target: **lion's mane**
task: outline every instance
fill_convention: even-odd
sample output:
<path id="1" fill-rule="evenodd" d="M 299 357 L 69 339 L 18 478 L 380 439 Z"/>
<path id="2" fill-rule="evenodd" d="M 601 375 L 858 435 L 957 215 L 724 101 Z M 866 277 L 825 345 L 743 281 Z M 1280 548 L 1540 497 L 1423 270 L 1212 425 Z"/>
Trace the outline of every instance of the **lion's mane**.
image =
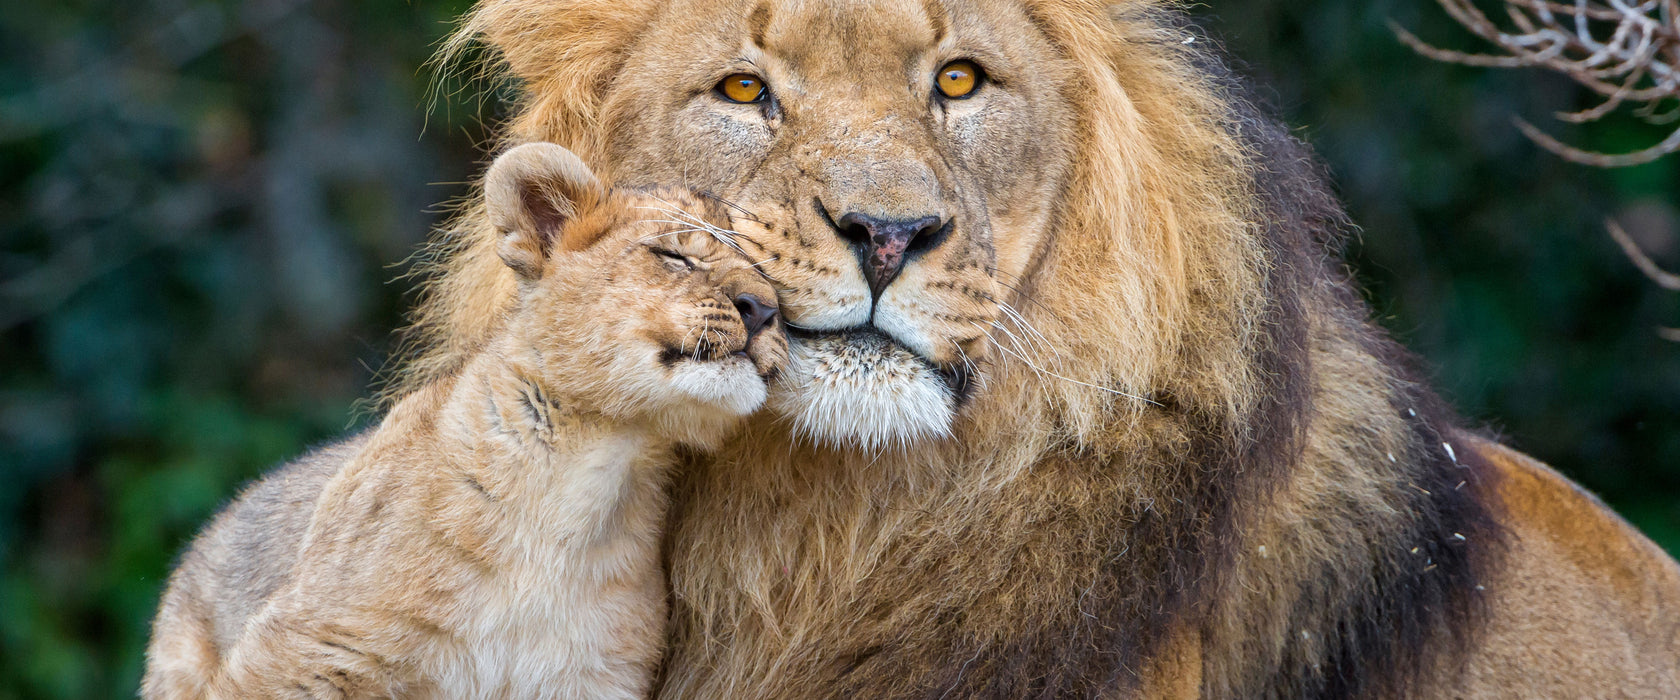
<path id="1" fill-rule="evenodd" d="M 675 626 L 662 691 L 671 696 L 1058 697 L 1197 683 L 1213 697 L 1338 697 L 1404 689 L 1453 659 L 1472 634 L 1482 605 L 1476 583 L 1496 562 L 1500 539 L 1481 503 L 1490 485 L 1449 411 L 1406 369 L 1409 357 L 1376 328 L 1337 260 L 1346 220 L 1308 150 L 1246 100 L 1209 44 L 1169 2 L 1020 0 L 1038 28 L 1078 69 L 1064 96 L 1077 109 L 1080 152 L 1057 208 L 1056 231 L 1020 284 L 1015 305 L 1055 352 L 1016 347 L 1028 361 L 995 363 L 951 439 L 872 455 L 808 445 L 766 420 L 717 456 L 693 458 L 678 486 L 668 548 Z M 656 2 L 593 0 L 485 0 L 468 18 L 450 52 L 482 40 L 523 88 L 507 139 L 557 141 L 598 164 L 612 121 L 599 113 L 602 95 L 646 22 L 661 20 Z M 415 321 L 420 348 L 397 391 L 445 373 L 494 324 L 511 284 L 495 259 L 482 212 L 468 209 L 440 236 L 438 265 Z M 1153 387 L 1148 397 L 1119 396 L 1113 386 Z M 1178 640 L 1192 638 L 1196 658 L 1180 658 Z"/>

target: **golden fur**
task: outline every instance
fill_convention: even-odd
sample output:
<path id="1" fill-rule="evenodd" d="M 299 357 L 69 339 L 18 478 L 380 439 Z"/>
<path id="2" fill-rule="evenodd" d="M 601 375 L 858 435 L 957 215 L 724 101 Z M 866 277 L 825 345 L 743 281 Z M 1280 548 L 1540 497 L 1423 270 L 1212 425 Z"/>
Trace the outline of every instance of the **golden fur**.
<path id="1" fill-rule="evenodd" d="M 499 157 L 486 178 L 487 211 L 499 232 L 498 255 L 519 278 L 516 304 L 504 314 L 505 327 L 455 375 L 411 394 L 373 431 L 286 467 L 253 488 L 200 538 L 172 579 L 155 626 L 143 691 L 146 698 L 411 697 L 458 698 L 642 698 L 648 691 L 666 636 L 666 584 L 658 553 L 675 446 L 711 447 L 765 400 L 765 382 L 787 359 L 770 285 L 733 249 L 716 206 L 680 191 L 608 192 L 574 156 L 552 144 L 528 144 Z"/>
<path id="2" fill-rule="evenodd" d="M 1328 697 L 1421 695 L 1670 696 L 1680 676 L 1680 589 L 1671 560 L 1559 478 L 1463 429 L 1408 368 L 1408 358 L 1376 329 L 1334 256 L 1346 223 L 1305 148 L 1251 107 L 1170 2 L 1073 0 L 483 0 L 450 50 L 484 40 L 524 89 L 507 138 L 565 143 L 627 182 L 679 182 L 729 200 L 744 248 L 776 283 L 794 337 L 789 368 L 770 391 L 774 413 L 680 472 L 668 536 L 674 631 L 656 694 L 665 697 L 1004 697 L 1077 696 Z M 415 321 L 422 348 L 396 393 L 449 373 L 489 334 L 515 284 L 494 253 L 494 227 L 470 210 L 444 235 L 445 258 Z M 846 212 L 951 223 L 876 299 L 865 282 Z M 968 101 L 940 100 L 928 79 L 945 60 L 977 62 L 990 78 Z M 765 80 L 774 98 L 751 106 L 720 101 L 708 87 L 742 70 Z"/>

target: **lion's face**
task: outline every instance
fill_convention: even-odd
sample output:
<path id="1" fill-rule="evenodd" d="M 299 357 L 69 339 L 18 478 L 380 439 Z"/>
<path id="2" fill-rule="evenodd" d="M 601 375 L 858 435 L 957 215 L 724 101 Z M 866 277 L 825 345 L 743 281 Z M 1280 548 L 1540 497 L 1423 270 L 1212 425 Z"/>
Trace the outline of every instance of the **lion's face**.
<path id="1" fill-rule="evenodd" d="M 1048 241 L 1054 203 L 1065 181 L 1074 118 L 1060 91 L 1071 72 L 1017 4 L 1008 2 L 885 0 L 841 3 L 794 0 L 684 0 L 667 4 L 641 37 L 603 99 L 612 170 L 635 181 L 680 183 L 715 194 L 736 206 L 733 226 L 747 237 L 749 251 L 780 288 L 781 310 L 790 327 L 792 361 L 771 403 L 809 435 L 835 444 L 880 445 L 946 434 L 992 353 L 1009 351 L 1000 322 Z"/>
<path id="2" fill-rule="evenodd" d="M 510 321 L 520 339 L 518 351 L 539 359 L 533 370 L 544 373 L 544 385 L 575 396 L 592 409 L 621 419 L 649 421 L 670 438 L 707 448 L 735 428 L 735 420 L 758 409 L 765 401 L 768 383 L 787 363 L 787 343 L 774 288 L 735 245 L 720 207 L 687 191 L 669 188 L 642 190 L 605 188 L 573 154 L 554 144 L 538 143 L 517 147 L 496 160 L 486 178 L 486 209 L 502 235 L 498 254 L 520 277 L 520 299 Z"/>

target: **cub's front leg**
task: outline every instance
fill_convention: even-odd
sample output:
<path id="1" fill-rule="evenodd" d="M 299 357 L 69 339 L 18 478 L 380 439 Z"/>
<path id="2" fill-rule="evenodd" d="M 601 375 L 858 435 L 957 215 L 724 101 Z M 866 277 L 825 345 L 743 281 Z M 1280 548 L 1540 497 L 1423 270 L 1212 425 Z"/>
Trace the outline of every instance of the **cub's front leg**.
<path id="1" fill-rule="evenodd" d="M 380 644 L 375 638 L 356 634 L 351 627 L 340 624 L 306 622 L 266 613 L 250 622 L 237 645 L 227 654 L 222 671 L 211 683 L 208 697 L 220 700 L 261 698 L 357 700 L 400 697 L 410 689 L 405 687 L 390 659 L 374 650 Z"/>

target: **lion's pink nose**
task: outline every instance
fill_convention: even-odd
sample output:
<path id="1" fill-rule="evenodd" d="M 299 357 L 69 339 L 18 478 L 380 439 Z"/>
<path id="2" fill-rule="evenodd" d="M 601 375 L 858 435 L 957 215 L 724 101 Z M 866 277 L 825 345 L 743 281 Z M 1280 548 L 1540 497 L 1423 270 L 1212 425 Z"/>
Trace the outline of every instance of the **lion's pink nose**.
<path id="1" fill-rule="evenodd" d="M 928 216 L 917 219 L 885 219 L 855 212 L 843 215 L 834 223 L 842 238 L 846 239 L 860 254 L 862 270 L 874 297 L 878 297 L 900 272 L 907 257 L 937 246 L 946 238 L 950 228 L 950 221 L 937 216 Z"/>

